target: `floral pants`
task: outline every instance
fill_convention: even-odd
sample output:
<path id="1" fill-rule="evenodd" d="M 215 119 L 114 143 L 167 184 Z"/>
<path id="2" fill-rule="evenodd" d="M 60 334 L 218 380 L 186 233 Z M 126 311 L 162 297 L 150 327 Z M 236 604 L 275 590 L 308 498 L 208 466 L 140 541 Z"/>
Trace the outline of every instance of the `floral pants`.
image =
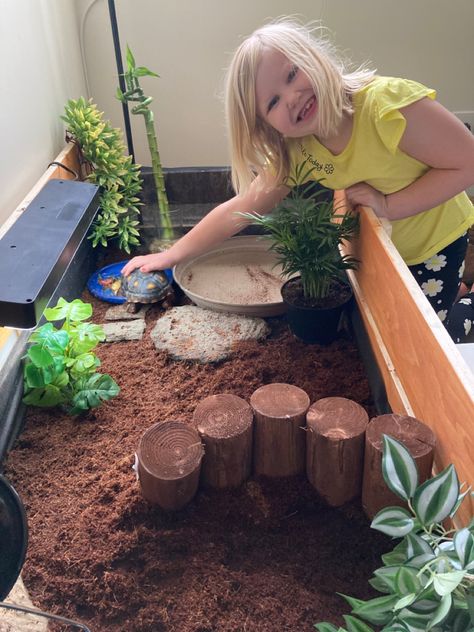
<path id="1" fill-rule="evenodd" d="M 474 333 L 474 291 L 466 295 L 454 304 L 460 285 L 464 269 L 464 262 L 468 241 L 467 232 L 438 253 L 420 264 L 408 267 L 425 295 L 455 343 L 469 342 L 468 337 L 470 333 Z"/>

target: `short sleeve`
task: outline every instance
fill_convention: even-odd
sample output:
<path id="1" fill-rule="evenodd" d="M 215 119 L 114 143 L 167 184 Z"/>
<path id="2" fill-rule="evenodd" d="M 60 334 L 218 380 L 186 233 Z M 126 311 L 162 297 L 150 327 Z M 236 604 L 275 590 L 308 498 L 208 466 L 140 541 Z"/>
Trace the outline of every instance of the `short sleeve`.
<path id="1" fill-rule="evenodd" d="M 393 78 L 387 78 L 385 82 L 377 83 L 370 100 L 377 132 L 382 142 L 391 153 L 395 153 L 406 127 L 406 121 L 400 109 L 425 97 L 436 99 L 436 91 L 415 81 Z"/>

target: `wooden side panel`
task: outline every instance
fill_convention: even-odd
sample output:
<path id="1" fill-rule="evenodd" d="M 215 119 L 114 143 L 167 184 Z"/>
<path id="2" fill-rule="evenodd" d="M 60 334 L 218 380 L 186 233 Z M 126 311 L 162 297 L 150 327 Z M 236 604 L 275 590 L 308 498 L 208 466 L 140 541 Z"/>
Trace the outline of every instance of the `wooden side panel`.
<path id="1" fill-rule="evenodd" d="M 344 251 L 353 253 L 361 262 L 358 270 L 350 274 L 356 296 L 386 387 L 388 399 L 394 412 L 413 415 L 431 427 L 437 438 L 435 461 L 436 470 L 442 469 L 451 463 L 455 465 L 460 481 L 470 485 L 474 485 L 474 376 L 420 289 L 372 209 L 365 208 L 360 210 L 361 230 L 358 239 L 345 247 Z M 460 521 L 466 524 L 474 513 L 474 501 L 470 498 L 465 500 L 459 514 Z"/>

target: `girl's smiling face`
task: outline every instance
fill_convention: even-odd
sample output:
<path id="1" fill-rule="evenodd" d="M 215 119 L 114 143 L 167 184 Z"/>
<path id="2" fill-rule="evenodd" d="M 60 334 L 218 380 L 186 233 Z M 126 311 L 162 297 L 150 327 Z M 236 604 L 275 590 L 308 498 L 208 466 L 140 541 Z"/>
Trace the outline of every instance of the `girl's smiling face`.
<path id="1" fill-rule="evenodd" d="M 263 51 L 258 65 L 256 77 L 256 95 L 258 115 L 271 126 L 284 136 L 296 138 L 305 136 L 316 132 L 316 123 L 315 119 L 318 108 L 318 104 L 316 96 L 307 75 L 290 62 L 282 53 L 276 50 L 267 48 Z"/>

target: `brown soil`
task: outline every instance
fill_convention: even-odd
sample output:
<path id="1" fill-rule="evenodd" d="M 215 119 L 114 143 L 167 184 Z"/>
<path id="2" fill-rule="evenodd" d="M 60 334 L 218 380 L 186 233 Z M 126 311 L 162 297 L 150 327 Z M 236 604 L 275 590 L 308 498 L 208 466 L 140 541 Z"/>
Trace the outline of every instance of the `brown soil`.
<path id="1" fill-rule="evenodd" d="M 121 387 L 120 396 L 81 418 L 70 418 L 56 410 L 28 409 L 25 429 L 8 458 L 6 472 L 26 506 L 31 536 L 23 576 L 35 604 L 45 610 L 85 622 L 93 632 L 310 632 L 315 622 L 323 620 L 342 623 L 341 614 L 350 610 L 336 591 L 362 598 L 372 596 L 367 581 L 379 562 L 380 554 L 391 547 L 387 537 L 372 530 L 357 501 L 337 510 L 326 505 L 304 477 L 277 480 L 252 478 L 234 491 L 201 490 L 184 510 L 170 514 L 150 505 L 141 496 L 132 466 L 141 434 L 158 420 L 180 420 L 191 424 L 194 409 L 201 400 L 211 394 L 232 393 L 246 399 L 261 385 L 276 382 L 295 384 L 307 392 L 311 401 L 332 396 L 352 398 L 374 415 L 367 380 L 354 342 L 344 337 L 327 347 L 303 345 L 289 334 L 282 319 L 271 319 L 272 335 L 264 342 L 240 343 L 233 358 L 214 366 L 172 361 L 163 353 L 157 353 L 148 335 L 161 310 L 153 305 L 147 315 L 147 328 L 143 341 L 101 345 L 99 352 L 103 371 L 111 374 Z M 85 294 L 84 299 L 94 304 L 94 320 L 99 323 L 107 306 Z"/>
<path id="2" fill-rule="evenodd" d="M 288 304 L 292 304 L 299 307 L 324 309 L 328 309 L 336 307 L 345 303 L 350 299 L 352 293 L 350 287 L 345 283 L 336 279 L 333 279 L 327 296 L 323 298 L 313 298 L 305 297 L 303 291 L 303 286 L 299 277 L 286 282 L 283 289 L 285 299 Z"/>

